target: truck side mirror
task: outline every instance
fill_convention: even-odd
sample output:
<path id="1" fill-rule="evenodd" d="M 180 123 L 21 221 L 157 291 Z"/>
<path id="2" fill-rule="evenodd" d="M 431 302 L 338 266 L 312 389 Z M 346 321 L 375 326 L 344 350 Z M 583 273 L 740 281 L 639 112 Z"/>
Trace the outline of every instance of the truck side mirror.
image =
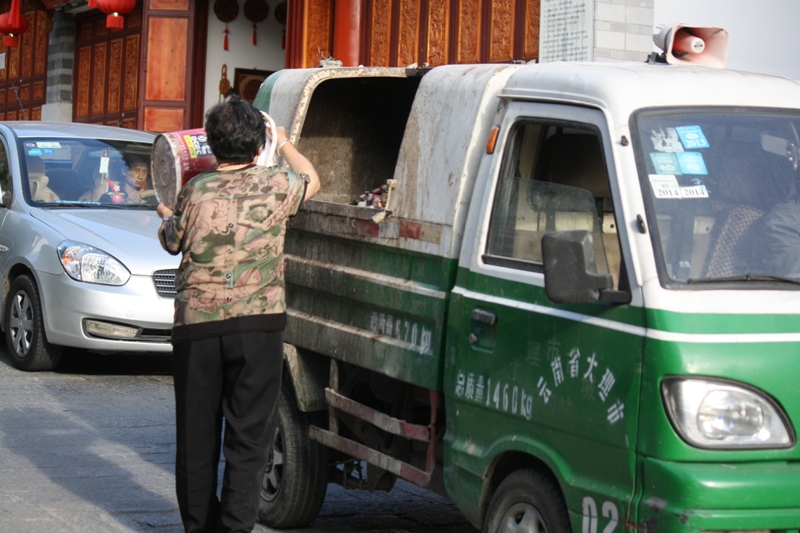
<path id="1" fill-rule="evenodd" d="M 10 205 L 12 200 L 12 196 L 10 191 L 0 190 L 0 206 L 7 209 Z"/>
<path id="2" fill-rule="evenodd" d="M 601 290 L 614 288 L 611 274 L 602 274 L 597 272 L 592 234 L 585 230 L 547 232 L 542 239 L 542 248 L 546 293 L 549 299 L 556 303 L 591 303 L 599 300 Z"/>

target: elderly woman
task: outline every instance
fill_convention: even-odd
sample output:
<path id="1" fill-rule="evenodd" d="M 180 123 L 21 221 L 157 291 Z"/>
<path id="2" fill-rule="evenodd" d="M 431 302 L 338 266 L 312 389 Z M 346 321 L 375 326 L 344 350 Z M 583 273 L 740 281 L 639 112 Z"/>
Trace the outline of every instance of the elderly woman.
<path id="1" fill-rule="evenodd" d="M 174 212 L 161 203 L 157 208 L 164 221 L 158 233 L 164 249 L 183 257 L 176 280 L 175 318 L 172 333 L 177 439 L 176 466 L 176 491 L 185 531 L 251 532 L 257 517 L 260 485 L 274 431 L 274 416 L 280 389 L 283 354 L 282 332 L 286 325 L 283 271 L 283 244 L 287 218 L 296 213 L 302 201 L 316 194 L 320 183 L 313 165 L 288 142 L 284 128 L 279 128 L 275 141 L 289 168 L 256 166 L 257 158 L 265 144 L 265 122 L 260 112 L 247 102 L 234 99 L 211 108 L 205 124 L 208 143 L 219 164 L 217 170 L 196 176 L 179 192 Z M 217 497 L 217 474 L 220 448 L 227 458 L 220 501 Z M 224 441 L 221 437 L 223 415 L 225 420 Z"/>

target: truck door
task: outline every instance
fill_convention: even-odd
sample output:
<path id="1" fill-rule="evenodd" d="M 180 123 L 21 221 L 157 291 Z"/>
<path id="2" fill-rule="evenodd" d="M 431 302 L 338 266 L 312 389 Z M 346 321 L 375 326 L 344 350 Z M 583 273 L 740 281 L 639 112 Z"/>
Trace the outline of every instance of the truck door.
<path id="1" fill-rule="evenodd" d="M 629 505 L 635 490 L 636 443 L 645 314 L 639 302 L 556 305 L 545 295 L 541 245 L 543 233 L 560 230 L 589 230 L 593 236 L 598 271 L 612 274 L 615 287 L 630 295 L 630 258 L 624 246 L 626 228 L 620 228 L 619 195 L 605 119 L 600 110 L 512 101 L 501 125 L 500 139 L 492 157 L 490 176 L 483 191 L 477 185 L 472 210 L 483 201 L 480 214 L 471 212 L 451 309 L 445 389 L 448 403 L 447 471 L 459 473 L 447 480 L 449 492 L 469 499 L 469 487 L 489 479 L 483 486 L 496 487 L 515 469 L 534 468 L 552 479 L 567 506 L 573 529 L 589 533 L 622 531 L 629 520 Z"/>

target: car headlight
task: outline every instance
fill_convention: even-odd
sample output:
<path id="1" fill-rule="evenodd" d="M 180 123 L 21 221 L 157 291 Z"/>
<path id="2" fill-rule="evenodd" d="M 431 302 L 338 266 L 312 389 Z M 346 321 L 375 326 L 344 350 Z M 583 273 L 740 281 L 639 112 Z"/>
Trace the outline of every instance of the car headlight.
<path id="1" fill-rule="evenodd" d="M 666 378 L 662 383 L 662 393 L 670 421 L 684 440 L 690 444 L 702 448 L 737 449 L 772 448 L 792 447 L 794 438 L 784 413 L 776 403 L 761 392 L 744 386 L 722 381 L 692 378 Z"/>
<path id="2" fill-rule="evenodd" d="M 130 278 L 130 272 L 122 263 L 104 251 L 85 244 L 73 241 L 63 241 L 58 248 L 58 253 L 61 264 L 68 275 L 75 280 L 91 283 L 120 286 L 125 284 Z"/>

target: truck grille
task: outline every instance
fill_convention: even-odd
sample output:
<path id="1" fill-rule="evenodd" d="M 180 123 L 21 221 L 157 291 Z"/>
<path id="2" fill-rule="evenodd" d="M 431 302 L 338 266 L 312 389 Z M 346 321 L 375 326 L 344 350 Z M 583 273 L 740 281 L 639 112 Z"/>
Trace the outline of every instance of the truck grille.
<path id="1" fill-rule="evenodd" d="M 153 275 L 154 283 L 158 294 L 163 297 L 175 297 L 176 293 L 175 284 L 175 277 L 177 273 L 177 269 L 172 269 L 170 270 L 162 270 L 156 271 Z"/>

